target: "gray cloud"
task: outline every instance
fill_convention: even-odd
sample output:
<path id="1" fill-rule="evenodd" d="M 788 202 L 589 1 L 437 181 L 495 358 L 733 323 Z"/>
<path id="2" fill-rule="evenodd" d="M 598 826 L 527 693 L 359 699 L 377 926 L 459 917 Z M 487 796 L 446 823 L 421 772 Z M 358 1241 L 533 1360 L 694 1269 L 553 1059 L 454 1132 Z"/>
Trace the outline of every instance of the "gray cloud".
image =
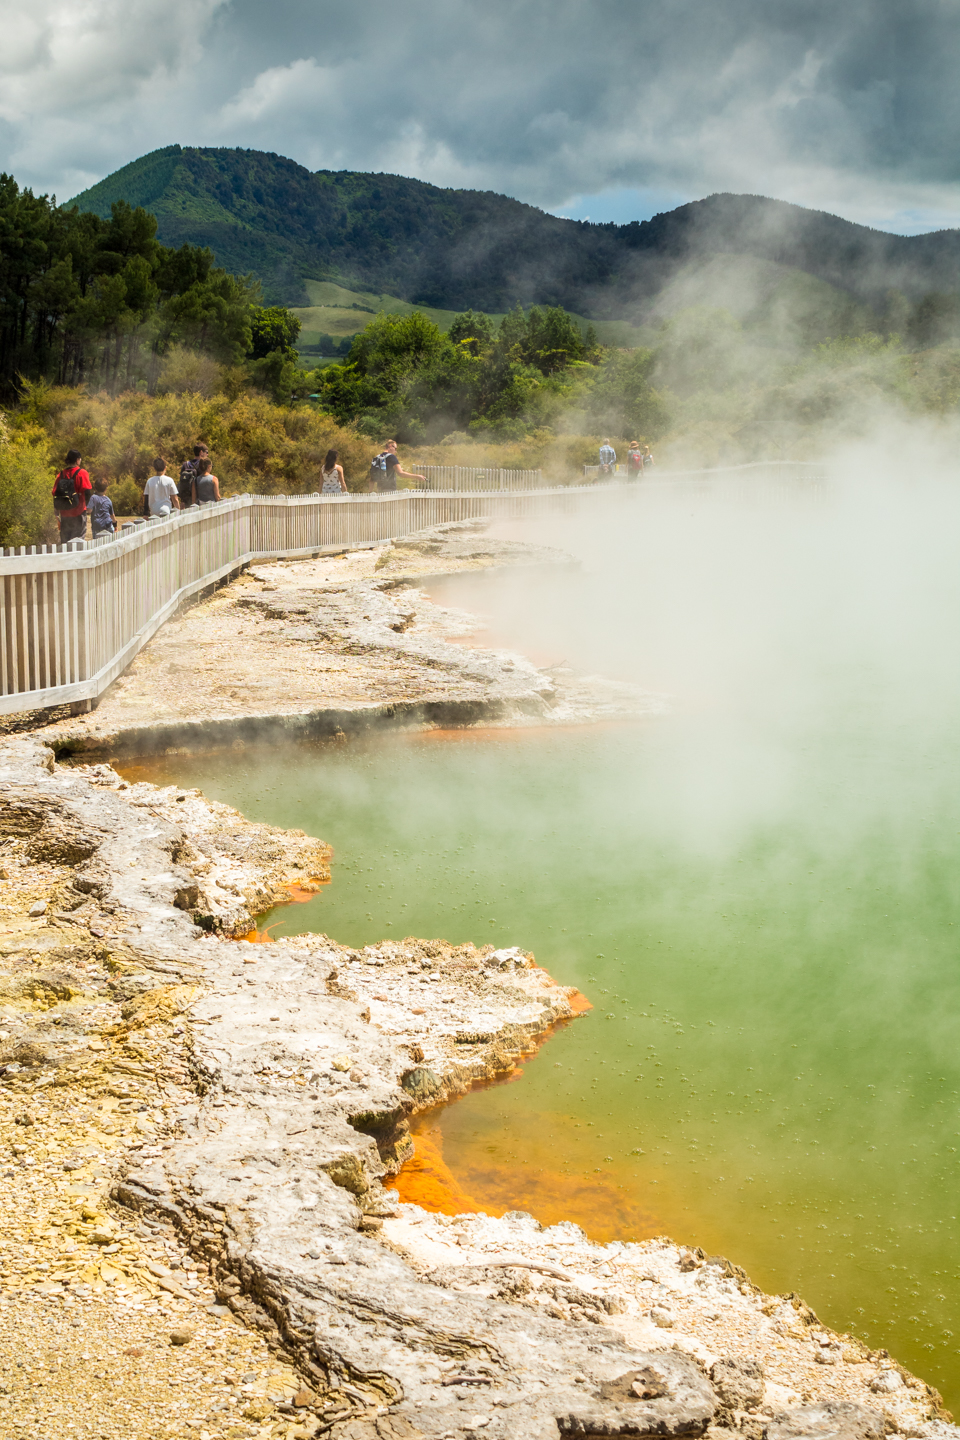
<path id="1" fill-rule="evenodd" d="M 147 150 L 169 143 L 248 146 L 287 154 L 311 168 L 351 168 L 412 174 L 436 183 L 495 189 L 563 213 L 590 213 L 590 201 L 610 191 L 695 196 L 726 189 L 773 195 L 904 231 L 960 222 L 960 97 L 954 80 L 960 46 L 960 0 L 726 0 L 593 0 L 409 0 L 402 6 L 377 0 L 351 6 L 324 0 L 92 0 L 35 0 L 29 11 L 3 0 L 5 48 L 0 64 L 0 162 L 24 181 L 66 196 Z"/>

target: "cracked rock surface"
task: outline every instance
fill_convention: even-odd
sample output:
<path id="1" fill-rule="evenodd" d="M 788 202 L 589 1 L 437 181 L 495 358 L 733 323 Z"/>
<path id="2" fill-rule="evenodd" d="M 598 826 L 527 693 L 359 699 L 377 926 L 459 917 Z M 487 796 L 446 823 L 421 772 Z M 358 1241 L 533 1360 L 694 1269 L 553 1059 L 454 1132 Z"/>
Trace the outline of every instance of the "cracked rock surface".
<path id="1" fill-rule="evenodd" d="M 0 1134 L 6 1149 L 0 1183 L 4 1269 L 0 1299 L 0 1413 L 60 1432 L 71 1395 L 73 1436 L 332 1436 L 340 1440 L 647 1435 L 790 1440 L 810 1437 L 955 1436 L 931 1390 L 880 1353 L 824 1330 L 796 1297 L 765 1297 L 730 1263 L 660 1241 L 595 1246 L 572 1224 L 542 1228 L 531 1215 L 444 1217 L 401 1203 L 383 1183 L 410 1153 L 409 1119 L 421 1108 L 456 1097 L 475 1080 L 501 1074 L 577 1009 L 576 994 L 557 984 L 519 946 L 499 951 L 410 938 L 353 951 L 322 935 L 251 946 L 234 940 L 262 895 L 323 869 L 329 857 L 321 842 L 245 822 L 193 791 L 125 785 L 107 765 L 62 767 L 38 739 L 8 739 L 0 749 Z"/>
<path id="2" fill-rule="evenodd" d="M 485 521 L 470 521 L 429 530 L 390 545 L 312 560 L 262 562 L 167 622 L 88 715 L 66 718 L 34 717 L 56 751 L 109 759 L 126 753 L 215 747 L 274 735 L 329 734 L 386 724 L 567 723 L 591 719 L 622 719 L 662 712 L 663 700 L 620 682 L 576 674 L 570 667 L 542 670 L 520 654 L 471 645 L 478 617 L 434 604 L 422 586 L 432 576 L 503 566 L 572 565 L 562 552 L 487 537 Z"/>

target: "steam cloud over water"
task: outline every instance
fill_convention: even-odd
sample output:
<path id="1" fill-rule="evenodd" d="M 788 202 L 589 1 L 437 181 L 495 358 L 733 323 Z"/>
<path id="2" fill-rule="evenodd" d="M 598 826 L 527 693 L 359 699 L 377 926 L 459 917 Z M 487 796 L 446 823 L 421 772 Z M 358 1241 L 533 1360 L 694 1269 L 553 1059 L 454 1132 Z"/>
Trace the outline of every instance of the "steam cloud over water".
<path id="1" fill-rule="evenodd" d="M 441 1119 L 445 1160 L 478 1204 L 522 1205 L 555 1218 L 576 1196 L 573 1219 L 626 1233 L 652 1205 L 661 1228 L 738 1258 L 765 1287 L 799 1290 L 824 1318 L 888 1347 L 958 1400 L 957 1297 L 940 1279 L 960 1262 L 955 1223 L 960 1095 L 958 974 L 960 822 L 959 746 L 960 508 L 953 456 L 918 428 L 886 434 L 876 448 L 834 455 L 823 491 L 720 482 L 660 484 L 592 519 L 558 520 L 534 532 L 582 557 L 582 579 L 498 582 L 486 591 L 491 640 L 522 632 L 540 653 L 672 692 L 673 715 L 650 722 L 640 743 L 583 739 L 552 780 L 559 796 L 526 878 L 531 912 L 542 914 L 538 954 L 583 985 L 599 1012 L 499 1097 L 473 1096 Z M 585 1182 L 607 1187 L 593 1209 Z M 515 776 L 518 809 L 529 798 Z M 601 765 L 590 751 L 610 747 Z"/>
<path id="2" fill-rule="evenodd" d="M 960 704 L 960 677 L 954 663 L 960 617 L 960 496 L 951 444 L 906 425 L 890 427 L 881 442 L 837 452 L 823 464 L 824 482 L 755 480 L 748 469 L 716 478 L 645 481 L 621 503 L 612 497 L 574 516 L 500 525 L 495 533 L 530 538 L 566 549 L 583 563 L 580 578 L 560 583 L 514 575 L 477 583 L 475 599 L 490 616 L 496 635 L 521 629 L 538 652 L 670 694 L 677 714 L 709 713 L 711 725 L 751 753 L 784 754 L 791 739 L 811 727 L 832 725 L 840 713 L 875 737 L 888 732 L 898 746 L 950 731 Z"/>
<path id="3" fill-rule="evenodd" d="M 951 1409 L 960 1404 L 960 1296 L 943 1278 L 960 1272 L 960 1236 L 954 1219 L 960 1184 L 960 890 L 960 696 L 955 661 L 960 604 L 958 501 L 950 437 L 914 425 L 879 431 L 875 445 L 833 454 L 822 487 L 734 480 L 644 481 L 627 497 L 596 492 L 578 512 L 500 528 L 576 553 L 582 568 L 453 575 L 430 586 L 437 600 L 486 614 L 488 629 L 474 638 L 669 694 L 671 712 L 635 724 L 389 735 L 302 751 L 171 759 L 157 767 L 258 819 L 303 828 L 334 845 L 333 883 L 311 901 L 269 916 L 274 932 L 322 931 L 355 946 L 414 934 L 528 947 L 559 981 L 581 987 L 595 1010 L 553 1037 L 515 1083 L 471 1093 L 429 1121 L 458 1186 L 480 1209 L 529 1209 L 545 1222 L 568 1217 L 607 1239 L 665 1233 L 733 1258 L 766 1290 L 800 1292 L 827 1324 L 854 1332 L 941 1388 Z"/>

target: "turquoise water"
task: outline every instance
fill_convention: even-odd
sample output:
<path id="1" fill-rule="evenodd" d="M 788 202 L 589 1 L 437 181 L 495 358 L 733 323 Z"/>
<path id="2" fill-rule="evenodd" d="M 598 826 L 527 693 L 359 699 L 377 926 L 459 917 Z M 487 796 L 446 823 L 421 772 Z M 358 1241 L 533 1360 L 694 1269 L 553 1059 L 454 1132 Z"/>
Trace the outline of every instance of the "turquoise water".
<path id="1" fill-rule="evenodd" d="M 844 514 L 786 510 L 729 518 L 705 504 L 648 513 L 649 531 L 628 530 L 629 566 L 600 563 L 597 537 L 580 537 L 584 571 L 536 581 L 465 579 L 445 582 L 437 597 L 487 611 L 488 638 L 674 691 L 671 714 L 631 725 L 397 736 L 343 745 L 170 761 L 138 773 L 198 786 L 256 818 L 305 829 L 334 844 L 333 881 L 312 901 L 273 913 L 274 935 L 315 929 L 356 945 L 409 934 L 527 947 L 558 980 L 581 987 L 596 1008 L 551 1038 L 516 1082 L 477 1090 L 433 1119 L 433 1136 L 460 1187 L 476 1204 L 572 1217 L 597 1236 L 666 1234 L 733 1258 L 766 1290 L 798 1290 L 827 1323 L 881 1345 L 960 1404 L 960 965 L 960 726 L 954 663 L 958 590 L 940 525 L 912 531 L 897 511 L 865 538 L 853 578 Z M 603 611 L 619 624 L 601 643 L 585 621 Z"/>

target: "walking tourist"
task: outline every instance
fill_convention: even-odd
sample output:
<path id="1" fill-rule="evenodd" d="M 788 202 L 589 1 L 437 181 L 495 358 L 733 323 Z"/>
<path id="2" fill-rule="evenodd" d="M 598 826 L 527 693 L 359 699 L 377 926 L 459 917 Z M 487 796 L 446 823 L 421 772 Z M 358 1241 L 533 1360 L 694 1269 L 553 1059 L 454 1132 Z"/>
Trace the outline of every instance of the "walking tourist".
<path id="1" fill-rule="evenodd" d="M 91 521 L 91 532 L 94 539 L 107 534 L 114 534 L 118 528 L 112 502 L 106 494 L 108 482 L 105 478 L 97 478 L 93 484 L 93 494 L 87 506 Z"/>
<path id="2" fill-rule="evenodd" d="M 599 450 L 600 472 L 601 476 L 608 476 L 615 471 L 617 460 L 616 452 L 612 446 L 609 439 L 605 439 Z"/>
<path id="3" fill-rule="evenodd" d="M 162 517 L 170 515 L 173 508 L 181 509 L 177 486 L 173 479 L 166 474 L 166 463 L 162 457 L 155 457 L 154 464 L 155 473 L 147 481 L 144 488 L 144 495 L 151 517 Z"/>
<path id="4" fill-rule="evenodd" d="M 88 472 L 82 468 L 82 457 L 79 451 L 72 449 L 67 452 L 64 468 L 57 474 L 52 492 L 53 502 L 59 525 L 59 543 L 66 544 L 73 540 L 85 539 L 87 500 L 92 488 Z"/>
<path id="5" fill-rule="evenodd" d="M 397 478 L 411 479 L 425 483 L 424 475 L 407 472 L 402 469 L 397 452 L 397 441 L 389 440 L 371 463 L 371 482 L 376 484 L 378 492 L 392 492 L 397 490 Z"/>
<path id="6" fill-rule="evenodd" d="M 347 488 L 342 467 L 338 462 L 338 451 L 334 449 L 329 449 L 324 460 L 321 475 L 321 494 L 328 495 L 339 495 L 347 493 Z"/>
<path id="7" fill-rule="evenodd" d="M 197 471 L 200 460 L 209 458 L 208 446 L 201 442 L 194 446 L 193 457 L 184 461 L 180 468 L 178 486 L 178 490 L 181 508 L 186 508 L 196 503 L 195 486 Z"/>
<path id="8" fill-rule="evenodd" d="M 211 473 L 211 461 L 207 458 L 199 458 L 197 468 L 195 486 L 196 504 L 203 505 L 220 501 L 221 497 L 218 478 Z"/>
<path id="9" fill-rule="evenodd" d="M 649 445 L 645 445 L 643 453 L 643 460 L 644 470 L 654 466 L 654 458 L 650 450 Z"/>
<path id="10" fill-rule="evenodd" d="M 627 471 L 628 479 L 633 480 L 638 479 L 643 469 L 643 452 L 637 440 L 630 442 L 627 458 Z"/>

